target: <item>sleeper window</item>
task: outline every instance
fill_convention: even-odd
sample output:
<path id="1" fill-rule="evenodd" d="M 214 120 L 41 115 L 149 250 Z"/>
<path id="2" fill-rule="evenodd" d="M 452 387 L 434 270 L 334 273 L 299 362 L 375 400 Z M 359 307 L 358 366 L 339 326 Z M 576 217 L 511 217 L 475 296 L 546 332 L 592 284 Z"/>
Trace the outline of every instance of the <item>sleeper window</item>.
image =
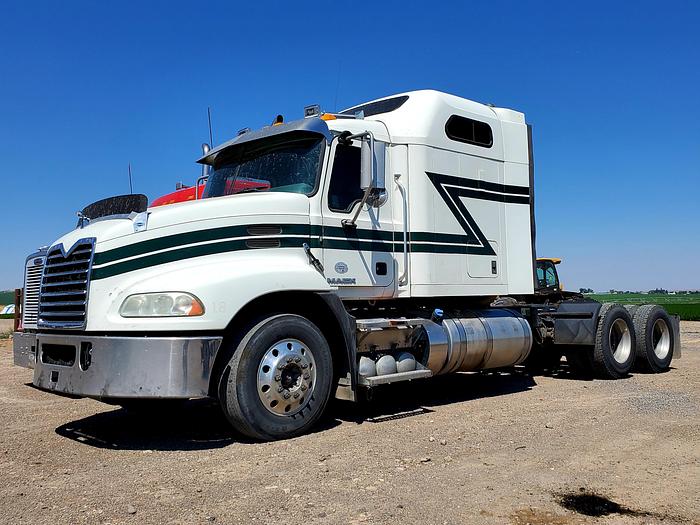
<path id="1" fill-rule="evenodd" d="M 488 148 L 493 145 L 493 133 L 489 124 L 464 117 L 453 115 L 448 120 L 445 127 L 445 131 L 448 138 L 456 141 Z"/>

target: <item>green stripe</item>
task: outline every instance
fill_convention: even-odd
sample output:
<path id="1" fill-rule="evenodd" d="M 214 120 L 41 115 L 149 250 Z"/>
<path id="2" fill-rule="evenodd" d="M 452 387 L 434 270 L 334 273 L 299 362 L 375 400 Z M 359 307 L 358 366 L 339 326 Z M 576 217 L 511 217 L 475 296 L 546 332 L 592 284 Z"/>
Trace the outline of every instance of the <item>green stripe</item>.
<path id="1" fill-rule="evenodd" d="M 325 238 L 319 247 L 326 249 L 352 250 L 359 251 L 395 252 L 397 247 L 392 243 L 388 243 L 376 241 L 362 241 L 354 239 L 345 240 L 337 239 L 329 239 Z"/>
<path id="2" fill-rule="evenodd" d="M 242 250 L 263 248 L 250 248 L 241 237 L 250 236 L 248 228 L 252 226 L 280 227 L 283 235 L 295 235 L 295 237 L 259 236 L 259 240 L 277 238 L 282 248 L 300 248 L 305 241 L 313 248 L 320 248 L 354 251 L 403 252 L 403 233 L 380 230 L 350 229 L 326 226 L 298 224 L 250 224 L 186 232 L 140 242 L 95 254 L 94 265 L 105 264 L 129 257 L 144 256 L 99 268 L 92 268 L 91 279 L 98 280 L 137 270 L 190 258 Z M 470 254 L 482 248 L 467 245 L 468 236 L 427 232 L 410 232 L 410 251 L 418 253 Z M 223 241 L 203 245 L 185 246 L 191 244 L 218 240 Z M 148 253 L 154 251 L 175 248 L 180 248 L 160 253 Z M 448 244 L 429 244 L 436 242 Z"/>
<path id="3" fill-rule="evenodd" d="M 471 254 L 484 254 L 480 251 L 484 249 L 480 246 L 476 246 L 458 245 L 457 244 L 449 245 L 418 243 L 410 242 L 410 251 L 417 253 L 429 253 L 452 254 L 460 254 L 464 255 Z"/>
<path id="4" fill-rule="evenodd" d="M 238 239 L 216 243 L 186 247 L 166 252 L 149 255 L 100 268 L 93 269 L 91 275 L 92 280 L 98 280 L 137 270 L 196 257 L 236 251 L 255 249 L 269 249 L 267 248 L 251 248 L 246 245 L 246 240 Z M 319 248 L 353 251 L 373 251 L 386 253 L 403 251 L 403 244 L 352 240 L 326 239 L 321 244 L 318 238 L 312 238 L 309 243 L 312 248 Z M 467 254 L 471 252 L 471 247 L 452 245 L 440 245 L 416 243 L 410 243 L 410 251 L 416 253 Z M 301 248 L 303 243 L 310 240 L 304 237 L 289 237 L 279 239 L 281 248 Z"/>
<path id="5" fill-rule="evenodd" d="M 190 244 L 249 236 L 248 227 L 255 226 L 280 227 L 283 235 L 305 235 L 331 237 L 341 237 L 350 241 L 359 240 L 398 242 L 403 243 L 403 233 L 380 230 L 372 230 L 322 226 L 316 225 L 310 227 L 304 224 L 254 224 L 252 225 L 241 225 L 185 232 L 148 240 L 127 245 L 95 254 L 93 264 L 97 266 L 117 261 L 121 259 L 147 254 L 151 252 L 169 249 Z M 451 243 L 466 245 L 469 240 L 468 236 L 456 234 L 446 234 L 427 232 L 410 232 L 410 241 Z M 388 251 L 383 247 L 379 247 L 379 251 Z"/>
<path id="6" fill-rule="evenodd" d="M 265 249 L 263 248 L 249 248 L 246 244 L 246 240 L 238 239 L 216 243 L 192 246 L 146 256 L 114 264 L 106 267 L 92 269 L 91 279 L 98 280 L 137 270 L 190 258 L 242 250 L 255 249 Z M 284 248 L 293 247 L 301 248 L 302 244 L 309 241 L 306 237 L 287 237 L 279 239 L 280 247 Z"/>
<path id="7" fill-rule="evenodd" d="M 318 226 L 314 226 L 312 229 L 312 235 L 322 235 L 325 237 L 340 237 L 350 239 L 379 240 L 380 241 L 394 241 L 394 232 L 383 230 L 371 230 L 355 228 L 347 228 L 326 226 L 322 227 Z M 403 238 L 402 232 L 398 234 Z"/>
<path id="8" fill-rule="evenodd" d="M 126 258 L 144 254 L 155 251 L 201 242 L 248 236 L 248 227 L 281 227 L 282 234 L 295 235 L 309 235 L 309 228 L 307 224 L 251 224 L 192 231 L 170 235 L 127 245 L 95 254 L 93 265 L 100 265 Z"/>
<path id="9" fill-rule="evenodd" d="M 452 243 L 460 244 L 462 245 L 473 244 L 475 240 L 466 235 L 437 233 L 429 232 L 410 232 L 409 237 L 411 242 L 415 241 L 422 242 L 429 242 Z"/>

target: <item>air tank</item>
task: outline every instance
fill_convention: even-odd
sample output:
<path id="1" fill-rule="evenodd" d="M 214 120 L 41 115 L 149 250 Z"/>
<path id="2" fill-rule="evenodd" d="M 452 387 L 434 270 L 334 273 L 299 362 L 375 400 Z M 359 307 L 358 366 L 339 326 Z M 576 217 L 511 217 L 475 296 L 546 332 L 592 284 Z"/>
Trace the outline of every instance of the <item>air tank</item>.
<path id="1" fill-rule="evenodd" d="M 522 363 L 528 357 L 532 344 L 532 334 L 529 324 L 516 312 L 504 309 L 492 309 L 462 312 L 458 317 L 450 317 L 446 315 L 440 324 L 430 320 L 424 324 L 422 337 L 426 340 L 422 363 L 436 375 L 455 372 L 507 367 Z"/>

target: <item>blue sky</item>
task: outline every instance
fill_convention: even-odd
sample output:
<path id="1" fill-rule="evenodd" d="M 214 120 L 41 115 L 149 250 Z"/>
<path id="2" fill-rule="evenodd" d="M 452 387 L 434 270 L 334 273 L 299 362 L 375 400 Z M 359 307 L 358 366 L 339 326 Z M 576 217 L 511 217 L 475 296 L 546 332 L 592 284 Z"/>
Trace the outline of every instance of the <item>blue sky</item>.
<path id="1" fill-rule="evenodd" d="M 173 189 L 176 181 L 193 183 L 199 171 L 195 163 L 201 143 L 207 139 L 206 106 L 212 107 L 215 144 L 230 138 L 239 128 L 267 125 L 278 112 L 289 118 L 301 117 L 302 106 L 316 102 L 329 111 L 405 90 L 432 88 L 522 111 L 534 127 L 538 254 L 565 258 L 560 275 L 569 289 L 584 286 L 598 289 L 700 288 L 700 8 L 696 2 L 575 3 L 538 2 L 438 3 L 323 2 L 301 7 L 301 2 L 239 4 L 235 2 L 4 2 L 0 3 L 0 162 L 5 228 L 1 239 L 0 289 L 20 287 L 24 257 L 39 245 L 48 244 L 75 224 L 75 212 L 93 200 L 128 191 L 127 163 L 133 164 L 134 190 L 154 198 Z"/>

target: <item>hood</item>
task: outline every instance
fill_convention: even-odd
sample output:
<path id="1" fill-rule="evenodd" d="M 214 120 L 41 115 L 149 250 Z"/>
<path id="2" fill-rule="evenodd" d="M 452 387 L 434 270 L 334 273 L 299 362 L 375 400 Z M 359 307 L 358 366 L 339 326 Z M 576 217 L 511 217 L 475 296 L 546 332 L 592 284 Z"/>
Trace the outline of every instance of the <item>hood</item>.
<path id="1" fill-rule="evenodd" d="M 309 199 L 306 195 L 280 192 L 248 193 L 179 203 L 161 207 L 149 208 L 146 228 L 141 231 L 135 231 L 135 213 L 130 218 L 126 217 L 106 218 L 92 222 L 81 228 L 77 228 L 56 240 L 52 245 L 63 244 L 65 250 L 69 250 L 79 239 L 96 238 L 96 251 L 103 251 L 112 247 L 155 238 L 162 236 L 235 224 L 264 223 L 274 222 L 281 216 L 286 216 L 288 221 L 293 215 L 298 217 L 294 222 L 309 223 Z"/>

